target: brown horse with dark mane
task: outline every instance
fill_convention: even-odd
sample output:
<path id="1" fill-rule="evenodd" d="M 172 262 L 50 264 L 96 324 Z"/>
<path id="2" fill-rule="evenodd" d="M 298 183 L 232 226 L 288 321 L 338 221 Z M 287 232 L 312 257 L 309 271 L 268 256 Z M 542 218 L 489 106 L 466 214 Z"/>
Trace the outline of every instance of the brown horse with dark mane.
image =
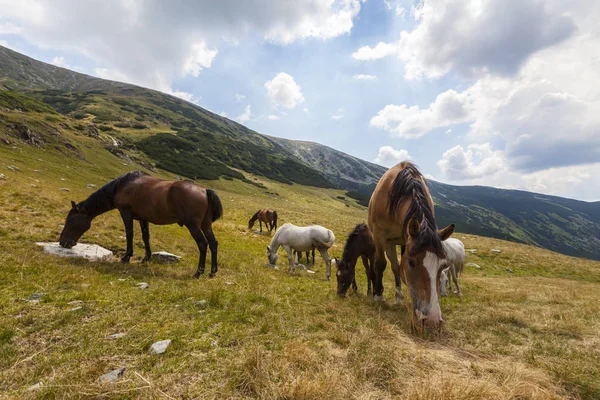
<path id="1" fill-rule="evenodd" d="M 196 242 L 200 252 L 198 269 L 194 276 L 197 278 L 204 273 L 207 251 L 207 245 L 210 249 L 212 265 L 210 276 L 214 277 L 217 272 L 217 261 L 218 243 L 212 230 L 212 223 L 221 217 L 223 211 L 220 199 L 213 190 L 203 188 L 190 181 L 170 181 L 157 178 L 140 171 L 125 174 L 104 185 L 79 204 L 72 201 L 72 208 L 68 214 L 64 228 L 60 236 L 59 243 L 62 247 L 70 248 L 77 244 L 78 239 L 91 227 L 92 220 L 98 216 L 113 209 L 118 209 L 125 225 L 127 249 L 121 262 L 128 263 L 133 254 L 133 220 L 139 221 L 145 248 L 145 256 L 143 262 L 150 260 L 152 254 L 149 239 L 149 223 L 157 225 L 166 225 L 176 223 L 187 228 Z"/>
<path id="2" fill-rule="evenodd" d="M 345 296 L 351 284 L 354 292 L 358 292 L 355 278 L 355 266 L 360 256 L 365 269 L 368 285 L 367 292 L 368 296 L 372 294 L 372 284 L 375 278 L 373 268 L 375 257 L 375 245 L 370 230 L 366 224 L 362 223 L 357 225 L 349 235 L 343 250 L 342 260 L 335 259 L 337 270 L 336 276 L 338 284 L 337 295 L 342 297 Z"/>
<path id="3" fill-rule="evenodd" d="M 262 234 L 262 223 L 264 222 L 267 229 L 269 229 L 270 234 L 273 230 L 277 231 L 277 220 L 278 218 L 277 211 L 268 209 L 261 209 L 254 214 L 250 219 L 248 223 L 248 229 L 252 229 L 257 219 L 260 225 L 260 231 Z"/>
<path id="4" fill-rule="evenodd" d="M 401 287 L 401 278 L 408 287 L 416 315 L 420 321 L 435 327 L 442 323 L 442 318 L 438 295 L 439 276 L 446 265 L 446 255 L 441 243 L 454 232 L 454 223 L 438 231 L 434 216 L 434 205 L 424 178 L 416 166 L 408 162 L 403 162 L 388 170 L 380 180 L 370 200 L 368 212 L 369 216 L 368 224 L 373 236 L 376 249 L 374 293 L 376 299 L 382 299 L 383 289 L 382 277 L 386 266 L 386 253 L 391 263 L 396 285 L 396 301 L 401 302 L 403 298 Z M 401 245 L 401 264 L 398 264 L 396 245 Z"/>

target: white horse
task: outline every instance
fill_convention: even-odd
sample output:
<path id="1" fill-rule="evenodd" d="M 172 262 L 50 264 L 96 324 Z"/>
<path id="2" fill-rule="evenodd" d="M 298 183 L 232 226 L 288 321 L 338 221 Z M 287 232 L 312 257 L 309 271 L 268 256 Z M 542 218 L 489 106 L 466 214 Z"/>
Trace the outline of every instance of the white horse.
<path id="1" fill-rule="evenodd" d="M 316 248 L 320 253 L 326 264 L 326 272 L 327 280 L 329 280 L 331 275 L 331 259 L 328 253 L 328 249 L 332 246 L 335 240 L 335 234 L 330 230 L 318 225 L 304 227 L 300 227 L 287 223 L 280 227 L 273 237 L 269 246 L 267 246 L 267 254 L 270 265 L 276 265 L 278 257 L 277 251 L 281 245 L 288 254 L 289 268 L 290 273 L 295 271 L 295 264 L 293 258 L 293 249 L 302 252 L 309 251 Z"/>
<path id="2" fill-rule="evenodd" d="M 447 285 L 449 285 L 452 290 L 452 284 L 448 277 L 448 271 L 450 271 L 451 277 L 455 284 L 456 288 L 454 292 L 461 296 L 462 296 L 458 282 L 458 274 L 462 273 L 465 260 L 465 251 L 463 243 L 459 240 L 454 238 L 449 238 L 441 242 L 446 253 L 446 258 L 448 267 L 443 270 L 440 276 L 440 293 L 443 298 L 447 295 Z"/>

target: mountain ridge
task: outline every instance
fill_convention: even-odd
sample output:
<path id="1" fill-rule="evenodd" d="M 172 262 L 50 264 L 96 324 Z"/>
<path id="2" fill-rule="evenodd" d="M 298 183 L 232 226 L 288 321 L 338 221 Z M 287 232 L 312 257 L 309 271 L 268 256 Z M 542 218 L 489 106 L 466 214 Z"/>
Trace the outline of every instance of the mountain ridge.
<path id="1" fill-rule="evenodd" d="M 260 182 L 246 177 L 244 172 L 286 183 L 342 189 L 365 206 L 373 189 L 386 168 L 314 142 L 290 140 L 258 133 L 236 122 L 174 96 L 138 86 L 93 77 L 41 62 L 0 46 L 0 108 L 0 135 L 8 140 L 21 140 L 31 145 L 51 145 L 69 155 L 76 154 L 77 143 L 68 141 L 60 132 L 69 131 L 75 135 L 93 138 L 108 151 L 151 168 L 160 168 L 193 179 L 240 179 L 247 183 L 267 189 Z M 566 254 L 600 259 L 600 202 L 589 202 L 517 190 L 501 189 L 484 186 L 453 186 L 430 180 L 429 186 L 436 205 L 436 217 L 440 226 L 456 222 L 460 231 L 536 245 Z M 24 118 L 28 110 L 44 118 Z"/>

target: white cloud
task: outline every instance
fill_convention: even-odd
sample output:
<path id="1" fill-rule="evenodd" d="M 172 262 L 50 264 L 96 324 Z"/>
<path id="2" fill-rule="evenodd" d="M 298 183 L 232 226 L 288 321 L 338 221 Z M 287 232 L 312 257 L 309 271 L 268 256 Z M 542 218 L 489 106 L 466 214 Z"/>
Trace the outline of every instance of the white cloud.
<path id="1" fill-rule="evenodd" d="M 209 49 L 204 41 L 202 42 L 190 45 L 192 46 L 183 64 L 183 75 L 191 75 L 195 77 L 199 76 L 201 70 L 205 68 L 210 68 L 211 65 L 218 52 L 216 49 Z"/>
<path id="2" fill-rule="evenodd" d="M 236 93 L 235 92 L 235 96 L 236 102 L 239 102 L 246 98 L 246 96 L 242 94 Z"/>
<path id="3" fill-rule="evenodd" d="M 309 113 L 309 109 L 307 108 L 303 108 L 303 112 L 308 113 Z"/>
<path id="4" fill-rule="evenodd" d="M 236 43 L 249 37 L 260 37 L 272 43 L 285 44 L 309 38 L 328 39 L 349 33 L 361 7 L 361 0 L 303 0 L 288 2 L 277 0 L 221 0 L 217 2 L 210 0 L 184 0 L 167 4 L 158 0 L 137 1 L 111 0 L 101 1 L 58 0 L 51 2 L 32 0 L 0 0 L 2 14 L 0 32 L 18 34 L 23 39 L 42 48 L 78 53 L 91 59 L 98 65 L 121 77 L 123 81 L 171 93 L 179 92 L 173 88 L 174 80 L 186 75 L 198 76 L 202 70 L 211 67 L 222 43 Z"/>
<path id="5" fill-rule="evenodd" d="M 465 75 L 476 73 L 491 73 L 505 76 L 514 75 L 531 55 L 542 49 L 556 44 L 570 37 L 577 30 L 572 17 L 553 7 L 553 1 L 544 2 L 537 0 L 466 0 L 462 1 L 440 0 L 427 0 L 423 4 L 419 25 L 411 32 L 402 32 L 398 46 L 400 58 L 405 62 L 405 75 L 409 80 L 422 77 L 437 78 L 452 70 Z"/>
<path id="6" fill-rule="evenodd" d="M 238 116 L 237 119 L 240 123 L 246 122 L 250 120 L 252 114 L 251 111 L 251 105 L 247 105 L 243 113 Z"/>
<path id="7" fill-rule="evenodd" d="M 71 67 L 66 61 L 64 57 L 56 56 L 54 56 L 50 63 L 54 65 L 59 67 L 68 69 L 72 69 Z"/>
<path id="8" fill-rule="evenodd" d="M 294 108 L 305 100 L 302 94 L 300 86 L 295 81 L 293 77 L 286 73 L 280 72 L 271 80 L 266 82 L 264 86 L 267 90 L 268 95 L 272 103 L 277 106 L 281 106 L 290 109 Z"/>
<path id="9" fill-rule="evenodd" d="M 366 80 L 370 81 L 379 79 L 374 75 L 363 74 L 357 74 L 353 76 L 354 79 L 361 80 Z"/>
<path id="10" fill-rule="evenodd" d="M 452 133 L 452 129 L 449 129 L 445 131 L 446 132 L 444 133 L 448 135 Z"/>
<path id="11" fill-rule="evenodd" d="M 466 93 L 458 93 L 453 90 L 449 90 L 438 95 L 433 103 L 431 103 L 427 109 L 422 109 L 418 106 L 396 105 L 388 105 L 378 112 L 378 114 L 371 119 L 370 125 L 390 132 L 393 136 L 409 138 L 419 138 L 435 128 L 443 127 L 468 121 L 471 116 L 471 110 L 470 99 Z"/>
<path id="12" fill-rule="evenodd" d="M 268 118 L 270 120 L 277 120 L 280 118 L 276 115 L 268 115 L 267 119 Z"/>
<path id="13" fill-rule="evenodd" d="M 332 115 L 331 118 L 335 120 L 338 120 L 344 118 L 344 115 L 340 114 L 338 115 Z"/>
<path id="14" fill-rule="evenodd" d="M 466 152 L 462 146 L 458 145 L 450 149 L 443 154 L 442 159 L 438 161 L 438 166 L 444 175 L 453 180 L 462 180 L 487 177 L 496 173 L 503 169 L 505 164 L 501 151 L 493 151 L 489 143 L 479 145 L 475 144 L 469 145 Z"/>
<path id="15" fill-rule="evenodd" d="M 219 115 L 223 117 L 228 118 L 228 114 L 224 111 L 220 112 Z"/>
<path id="16" fill-rule="evenodd" d="M 396 43 L 388 43 L 380 42 L 374 47 L 366 46 L 360 47 L 357 51 L 352 54 L 353 58 L 359 60 L 375 60 L 383 58 L 397 53 L 398 47 Z"/>
<path id="17" fill-rule="evenodd" d="M 384 0 L 384 4 L 385 4 L 387 9 L 389 10 L 393 10 L 395 11 L 395 15 L 399 17 L 404 17 L 405 13 L 405 9 L 398 0 Z"/>
<path id="18" fill-rule="evenodd" d="M 403 149 L 397 150 L 390 146 L 384 146 L 379 148 L 378 154 L 374 160 L 375 162 L 379 164 L 387 167 L 391 167 L 403 161 L 407 161 L 412 159 L 407 150 Z"/>

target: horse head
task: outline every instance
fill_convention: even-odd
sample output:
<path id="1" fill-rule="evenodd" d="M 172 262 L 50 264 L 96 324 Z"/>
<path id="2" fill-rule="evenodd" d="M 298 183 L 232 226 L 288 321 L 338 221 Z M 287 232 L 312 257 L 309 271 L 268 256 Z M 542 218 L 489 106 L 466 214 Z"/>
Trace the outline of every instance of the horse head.
<path id="1" fill-rule="evenodd" d="M 271 246 L 267 246 L 267 255 L 269 262 L 269 264 L 274 265 L 276 265 L 277 264 L 278 256 L 276 249 L 274 252 L 270 247 Z"/>
<path id="2" fill-rule="evenodd" d="M 352 267 L 348 263 L 343 260 L 339 260 L 336 258 L 334 258 L 334 262 L 337 268 L 336 276 L 337 278 L 337 295 L 340 297 L 345 297 L 348 290 L 354 279 L 355 272 Z"/>
<path id="3" fill-rule="evenodd" d="M 71 248 L 76 245 L 79 239 L 91 226 L 92 217 L 87 214 L 85 207 L 78 205 L 73 201 L 71 201 L 72 207 L 67 216 L 65 224 L 60 236 L 59 241 L 60 246 L 66 248 Z"/>
<path id="4" fill-rule="evenodd" d="M 408 222 L 405 253 L 401 258 L 401 269 L 406 272 L 407 283 L 412 297 L 415 314 L 421 322 L 429 326 L 436 327 L 442 322 L 442 318 L 438 295 L 438 287 L 441 271 L 447 267 L 446 257 L 441 242 L 449 237 L 454 231 L 454 223 L 441 230 L 432 229 L 424 220 L 420 223 L 414 218 Z"/>

